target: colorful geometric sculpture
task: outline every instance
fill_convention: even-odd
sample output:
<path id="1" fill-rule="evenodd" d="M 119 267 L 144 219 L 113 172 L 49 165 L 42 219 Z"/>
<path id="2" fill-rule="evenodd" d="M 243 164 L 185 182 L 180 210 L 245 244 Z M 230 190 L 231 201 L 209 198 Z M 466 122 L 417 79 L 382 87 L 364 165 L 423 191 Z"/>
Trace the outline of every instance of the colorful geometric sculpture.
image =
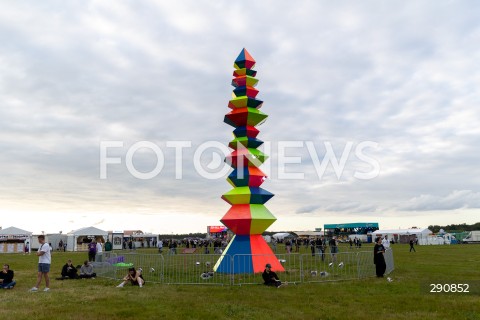
<path id="1" fill-rule="evenodd" d="M 214 271 L 224 273 L 252 273 L 263 272 L 266 264 L 271 264 L 274 271 L 284 271 L 283 267 L 261 235 L 276 219 L 264 204 L 275 195 L 259 187 L 265 181 L 266 175 L 258 168 L 268 157 L 258 149 L 264 142 L 256 138 L 259 132 L 255 127 L 263 123 L 268 116 L 259 110 L 264 102 L 255 98 L 259 92 L 255 87 L 259 80 L 255 78 L 257 72 L 252 69 L 256 62 L 246 49 L 243 49 L 235 61 L 232 84 L 235 88 L 233 92 L 233 98 L 229 101 L 228 106 L 232 111 L 225 115 L 224 122 L 234 127 L 234 139 L 229 143 L 229 147 L 234 150 L 224 160 L 234 168 L 226 180 L 234 187 L 221 197 L 232 206 L 220 221 L 235 234 L 214 267 Z M 233 262 L 233 271 L 231 268 Z"/>

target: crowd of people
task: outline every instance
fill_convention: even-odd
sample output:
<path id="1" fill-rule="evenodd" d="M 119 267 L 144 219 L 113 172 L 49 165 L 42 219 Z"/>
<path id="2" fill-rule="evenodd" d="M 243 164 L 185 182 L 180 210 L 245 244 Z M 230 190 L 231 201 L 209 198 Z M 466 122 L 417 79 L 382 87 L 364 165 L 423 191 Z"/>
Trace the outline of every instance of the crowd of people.
<path id="1" fill-rule="evenodd" d="M 96 275 L 93 264 L 96 258 L 99 262 L 99 254 L 103 253 L 103 248 L 100 242 L 92 241 L 88 247 L 88 260 L 85 260 L 83 264 L 75 266 L 70 258 L 68 259 L 60 272 L 61 277 L 56 278 L 56 280 L 91 279 L 95 279 Z M 39 290 L 43 279 L 45 283 L 44 292 L 50 291 L 50 269 L 52 261 L 52 249 L 51 244 L 46 243 L 44 234 L 38 236 L 39 247 L 36 256 L 38 256 L 37 275 L 37 280 L 35 286 L 28 291 L 35 292 Z M 4 264 L 0 276 L 0 289 L 11 289 L 15 287 L 16 283 L 14 279 L 14 271 L 10 269 L 10 264 Z M 130 268 L 128 273 L 119 287 L 123 287 L 127 282 L 142 287 L 144 283 L 143 277 L 141 273 L 141 269 Z M 108 251 L 112 249 L 110 247 Z"/>
<path id="2" fill-rule="evenodd" d="M 55 278 L 59 280 L 80 279 L 96 279 L 93 262 L 102 262 L 102 251 L 112 251 L 112 244 L 107 240 L 104 248 L 101 242 L 91 241 L 88 245 L 88 260 L 84 261 L 82 265 L 75 266 L 71 259 L 67 260 L 60 272 L 61 277 Z M 302 245 L 310 249 L 312 256 L 318 254 L 324 262 L 326 254 L 330 253 L 332 262 L 336 262 L 336 256 L 339 251 L 339 240 L 334 236 L 327 240 L 324 236 L 311 239 L 291 238 L 284 239 L 286 253 L 292 253 L 292 248 L 295 248 L 295 252 L 299 252 Z M 169 248 L 169 254 L 177 254 L 176 249 L 180 246 L 194 249 L 203 248 L 202 253 L 209 254 L 211 248 L 214 253 L 220 254 L 228 244 L 223 238 L 211 239 L 158 240 L 155 244 L 161 254 L 164 247 Z M 38 257 L 37 280 L 35 286 L 29 290 L 33 292 L 38 291 L 43 279 L 45 283 L 44 291 L 50 291 L 50 269 L 52 258 L 52 245 L 45 242 L 45 236 L 41 235 L 37 237 L 40 245 L 36 253 Z M 377 277 L 383 277 L 386 269 L 385 254 L 391 244 L 387 237 L 377 237 L 375 241 L 373 260 Z M 116 287 L 123 287 L 127 284 L 142 287 L 145 283 L 141 268 L 136 269 L 131 267 L 121 283 Z M 9 264 L 4 264 L 0 276 L 0 288 L 11 289 L 15 287 L 14 273 Z M 271 270 L 271 266 L 268 262 L 262 275 L 265 285 L 280 287 L 282 283 L 275 272 Z M 361 248 L 361 241 L 355 238 L 350 241 L 350 247 Z M 277 244 L 281 242 L 274 239 L 271 246 L 276 252 Z M 415 251 L 413 238 L 410 242 L 410 252 Z M 65 244 L 61 243 L 59 250 L 63 249 Z M 134 242 L 130 240 L 126 245 L 134 247 L 128 243 Z"/>

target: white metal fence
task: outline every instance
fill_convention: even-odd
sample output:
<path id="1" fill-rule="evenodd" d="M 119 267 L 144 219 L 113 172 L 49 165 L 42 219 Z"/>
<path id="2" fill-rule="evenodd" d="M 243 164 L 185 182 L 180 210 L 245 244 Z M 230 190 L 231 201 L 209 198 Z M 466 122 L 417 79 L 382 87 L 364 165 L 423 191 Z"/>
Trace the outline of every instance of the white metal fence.
<path id="1" fill-rule="evenodd" d="M 98 262 L 93 265 L 98 276 L 118 280 L 122 279 L 128 272 L 129 267 L 141 268 L 143 276 L 146 282 L 169 284 L 195 284 L 218 285 L 236 285 L 259 284 L 263 282 L 261 274 L 248 274 L 236 272 L 236 268 L 242 268 L 244 264 L 252 260 L 252 255 L 243 255 L 225 256 L 224 259 L 230 259 L 230 269 L 225 273 L 219 273 L 213 272 L 213 267 L 221 254 L 180 254 L 170 255 L 126 253 L 108 253 L 104 254 L 103 262 Z M 375 266 L 373 262 L 373 252 L 344 252 L 333 255 L 329 253 L 321 254 L 280 254 L 276 255 L 286 271 L 278 274 L 283 282 L 296 283 L 308 283 L 359 279 L 375 276 Z M 386 275 L 394 270 L 393 250 L 386 250 L 385 257 L 387 266 Z"/>

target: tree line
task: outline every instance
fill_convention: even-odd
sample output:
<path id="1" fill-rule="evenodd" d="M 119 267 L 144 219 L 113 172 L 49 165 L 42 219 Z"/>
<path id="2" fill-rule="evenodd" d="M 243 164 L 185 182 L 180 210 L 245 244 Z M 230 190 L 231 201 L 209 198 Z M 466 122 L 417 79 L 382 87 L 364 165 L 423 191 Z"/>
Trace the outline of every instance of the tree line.
<path id="1" fill-rule="evenodd" d="M 480 222 L 470 225 L 465 224 L 467 223 L 459 224 L 454 224 L 443 226 L 436 225 L 432 225 L 428 226 L 428 230 L 429 229 L 435 233 L 437 233 L 442 229 L 446 232 L 452 233 L 453 232 L 458 232 L 469 231 L 480 230 Z"/>

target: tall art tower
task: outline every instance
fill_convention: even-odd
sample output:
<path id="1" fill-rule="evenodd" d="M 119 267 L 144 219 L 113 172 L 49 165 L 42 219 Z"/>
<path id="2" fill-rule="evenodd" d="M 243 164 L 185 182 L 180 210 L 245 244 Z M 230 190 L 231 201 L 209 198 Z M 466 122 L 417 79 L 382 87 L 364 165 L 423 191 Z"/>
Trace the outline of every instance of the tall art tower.
<path id="1" fill-rule="evenodd" d="M 273 271 L 284 271 L 283 267 L 261 235 L 276 219 L 264 205 L 274 195 L 259 186 L 265 181 L 266 175 L 258 168 L 268 157 L 257 149 L 264 142 L 256 138 L 259 132 L 256 127 L 264 122 L 268 116 L 259 110 L 264 102 L 255 98 L 259 92 L 255 87 L 258 81 L 255 77 L 257 72 L 253 69 L 255 61 L 245 48 L 243 49 L 235 61 L 232 84 L 234 88 L 232 100 L 230 100 L 228 106 L 232 111 L 225 115 L 224 122 L 235 128 L 233 132 L 234 138 L 228 145 L 233 150 L 226 160 L 234 169 L 228 177 L 227 180 L 234 188 L 221 197 L 232 206 L 220 221 L 235 234 L 213 269 L 221 273 L 255 273 L 263 271 L 267 263 L 271 263 Z"/>

